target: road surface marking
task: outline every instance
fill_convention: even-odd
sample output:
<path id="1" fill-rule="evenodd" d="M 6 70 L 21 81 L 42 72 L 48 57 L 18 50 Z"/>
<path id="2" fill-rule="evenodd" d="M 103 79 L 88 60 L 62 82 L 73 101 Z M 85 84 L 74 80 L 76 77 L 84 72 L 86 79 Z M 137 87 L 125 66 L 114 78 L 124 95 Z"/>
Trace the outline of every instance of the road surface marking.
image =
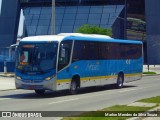
<path id="1" fill-rule="evenodd" d="M 137 90 L 139 89 L 131 89 L 127 90 L 117 91 L 118 92 L 125 92 Z"/>
<path id="2" fill-rule="evenodd" d="M 0 101 L 5 100 L 12 99 L 10 98 L 1 98 Z"/>
<path id="3" fill-rule="evenodd" d="M 111 91 L 113 90 L 106 92 L 105 90 L 105 93 L 102 93 L 98 94 L 100 93 L 97 94 L 84 96 L 77 99 L 81 99 L 88 98 L 95 97 L 98 96 L 96 97 L 100 96 L 105 95 L 109 94 L 107 95 L 112 94 L 119 92 L 120 93 L 134 91 L 142 89 L 145 89 L 143 88 L 139 88 L 137 89 L 130 89 L 117 91 Z M 148 88 L 147 86 L 146 88 Z"/>
<path id="4" fill-rule="evenodd" d="M 88 97 L 88 95 L 80 98 L 78 99 L 85 98 L 86 98 L 98 96 L 109 94 L 113 94 L 117 92 L 126 92 L 135 90 L 139 90 L 137 89 L 128 89 L 128 90 L 114 91 L 111 90 L 107 92 L 106 90 L 104 93 L 99 93 L 101 94 L 97 93 L 99 94 L 89 95 Z"/>
<path id="5" fill-rule="evenodd" d="M 156 85 L 153 86 L 145 87 L 133 89 L 122 89 L 118 91 L 116 90 L 117 91 L 114 90 L 104 91 L 104 93 L 99 93 L 91 95 L 91 93 L 83 94 L 86 96 L 77 95 L 77 98 L 69 99 L 67 99 L 60 101 L 48 103 L 51 104 L 55 104 L 59 103 L 72 101 L 80 99 L 86 99 L 94 97 L 102 96 L 105 95 L 114 94 L 118 92 L 119 93 L 123 93 L 133 91 L 137 91 L 143 89 L 151 88 L 155 86 Z"/>
<path id="6" fill-rule="evenodd" d="M 74 101 L 79 99 L 80 98 L 76 98 L 72 99 L 68 99 L 60 101 L 48 103 L 50 104 L 54 104 L 66 102 Z"/>

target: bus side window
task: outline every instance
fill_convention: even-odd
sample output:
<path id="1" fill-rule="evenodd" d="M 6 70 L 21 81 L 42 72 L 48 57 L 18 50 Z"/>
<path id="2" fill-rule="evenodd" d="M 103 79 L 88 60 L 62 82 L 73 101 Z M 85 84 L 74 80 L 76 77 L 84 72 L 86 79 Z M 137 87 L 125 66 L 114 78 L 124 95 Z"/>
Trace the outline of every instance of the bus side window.
<path id="1" fill-rule="evenodd" d="M 78 60 L 84 60 L 84 54 L 85 50 L 84 52 L 85 46 L 84 45 L 84 41 L 76 41 L 75 40 L 73 53 L 72 62 L 80 61 Z"/>
<path id="2" fill-rule="evenodd" d="M 62 69 L 68 65 L 70 61 L 71 51 L 72 45 L 72 41 L 71 40 L 69 41 L 62 41 L 60 45 L 59 55 L 58 64 L 58 71 Z"/>

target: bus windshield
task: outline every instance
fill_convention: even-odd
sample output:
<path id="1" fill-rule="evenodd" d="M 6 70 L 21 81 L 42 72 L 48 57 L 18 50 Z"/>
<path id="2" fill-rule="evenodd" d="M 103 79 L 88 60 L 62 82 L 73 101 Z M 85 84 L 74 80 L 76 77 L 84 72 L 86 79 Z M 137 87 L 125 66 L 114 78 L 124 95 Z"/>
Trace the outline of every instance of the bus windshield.
<path id="1" fill-rule="evenodd" d="M 57 49 L 58 43 L 54 42 L 49 42 L 51 43 L 20 43 L 17 49 L 16 65 L 16 69 L 17 69 L 22 72 L 38 72 L 42 73 L 49 70 L 56 69 L 56 63 L 57 53 Z"/>

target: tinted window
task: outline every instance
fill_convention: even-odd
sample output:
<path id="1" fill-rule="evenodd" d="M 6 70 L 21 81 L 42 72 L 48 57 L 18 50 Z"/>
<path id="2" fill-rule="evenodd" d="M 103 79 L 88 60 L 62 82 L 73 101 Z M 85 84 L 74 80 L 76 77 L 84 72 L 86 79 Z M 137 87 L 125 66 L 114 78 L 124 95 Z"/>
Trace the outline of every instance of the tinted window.
<path id="1" fill-rule="evenodd" d="M 98 42 L 85 42 L 84 47 L 84 55 L 85 59 L 90 60 L 95 60 L 99 59 L 99 51 Z"/>
<path id="2" fill-rule="evenodd" d="M 83 60 L 84 58 L 84 48 L 85 50 L 84 42 L 79 41 L 75 41 L 74 46 L 73 56 L 72 61 L 74 61 Z"/>
<path id="3" fill-rule="evenodd" d="M 119 43 L 105 43 L 101 42 L 100 44 L 99 42 L 100 52 L 100 59 L 119 59 Z"/>
<path id="4" fill-rule="evenodd" d="M 73 63 L 74 61 L 83 60 L 105 60 L 116 59 L 114 60 L 123 59 L 137 59 L 141 57 L 142 55 L 142 45 L 138 44 L 134 44 L 120 43 L 102 42 L 98 42 L 84 41 L 75 41 L 73 55 Z"/>
<path id="5" fill-rule="evenodd" d="M 137 59 L 141 57 L 142 55 L 142 45 L 130 44 L 120 44 L 120 53 L 121 59 Z"/>
<path id="6" fill-rule="evenodd" d="M 83 60 L 94 60 L 99 59 L 99 51 L 98 42 L 83 41 L 75 41 L 73 55 L 73 63 L 74 61 Z"/>

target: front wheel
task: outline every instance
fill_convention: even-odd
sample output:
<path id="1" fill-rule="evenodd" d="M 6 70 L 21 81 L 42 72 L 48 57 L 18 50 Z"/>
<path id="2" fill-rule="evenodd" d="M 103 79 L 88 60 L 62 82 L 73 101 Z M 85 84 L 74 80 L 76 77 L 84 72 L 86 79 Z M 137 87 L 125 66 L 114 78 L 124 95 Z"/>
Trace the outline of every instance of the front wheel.
<path id="1" fill-rule="evenodd" d="M 44 95 L 45 91 L 46 90 L 35 90 L 35 93 L 39 95 Z"/>
<path id="2" fill-rule="evenodd" d="M 119 89 L 123 87 L 124 79 L 123 75 L 121 74 L 119 74 L 117 80 L 117 84 L 116 85 L 118 89 L 119 87 Z"/>
<path id="3" fill-rule="evenodd" d="M 78 86 L 76 81 L 74 80 L 72 80 L 70 87 L 70 94 L 72 94 L 73 95 L 77 93 L 77 87 L 78 89 L 77 85 Z"/>

